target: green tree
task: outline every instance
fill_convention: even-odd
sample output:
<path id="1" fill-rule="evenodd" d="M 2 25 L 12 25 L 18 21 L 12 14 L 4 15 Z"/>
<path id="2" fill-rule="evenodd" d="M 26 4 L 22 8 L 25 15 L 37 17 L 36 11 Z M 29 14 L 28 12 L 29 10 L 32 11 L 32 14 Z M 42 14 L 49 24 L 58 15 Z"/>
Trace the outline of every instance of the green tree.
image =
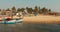
<path id="1" fill-rule="evenodd" d="M 11 10 L 12 12 L 12 16 L 17 14 L 16 13 L 16 11 L 17 13 L 16 8 L 14 5 L 11 9 L 13 10 Z"/>
<path id="2" fill-rule="evenodd" d="M 49 9 L 49 12 L 51 12 L 51 9 Z"/>
<path id="3" fill-rule="evenodd" d="M 44 6 L 42 9 L 42 13 L 45 14 L 49 12 L 48 9 L 47 10 Z"/>
<path id="4" fill-rule="evenodd" d="M 1 12 L 1 8 L 0 10 Z"/>
<path id="5" fill-rule="evenodd" d="M 16 12 L 16 9 L 14 5 L 12 8 L 12 12 Z"/>
<path id="6" fill-rule="evenodd" d="M 29 13 L 29 9 L 30 8 L 26 7 L 27 12 Z"/>
<path id="7" fill-rule="evenodd" d="M 45 7 L 43 8 L 42 9 L 42 13 L 46 12 L 45 11 Z"/>
<path id="8" fill-rule="evenodd" d="M 32 14 L 33 10 L 32 8 L 29 8 L 30 14 Z"/>
<path id="9" fill-rule="evenodd" d="M 30 8 L 26 7 L 27 12 L 30 14 L 32 14 L 33 10 L 34 9 Z"/>
<path id="10" fill-rule="evenodd" d="M 19 7 L 17 10 L 19 12 L 24 12 L 25 9 L 23 8 L 20 9 Z"/>
<path id="11" fill-rule="evenodd" d="M 21 12 L 24 12 L 25 9 L 23 8 L 21 8 Z"/>
<path id="12" fill-rule="evenodd" d="M 19 8 L 18 7 L 17 12 L 20 12 L 22 10 Z"/>
<path id="13" fill-rule="evenodd" d="M 38 7 L 36 5 L 34 10 L 37 14 L 38 12 Z"/>
<path id="14" fill-rule="evenodd" d="M 7 11 L 12 11 L 9 9 L 9 8 L 5 10 Z"/>
<path id="15" fill-rule="evenodd" d="M 38 10 L 39 8 L 38 12 L 40 15 L 42 11 L 41 10 L 39 6 Z"/>
<path id="16" fill-rule="evenodd" d="M 37 15 L 39 11 L 38 12 L 38 8 L 39 7 L 35 6 L 34 13 L 34 15 Z"/>

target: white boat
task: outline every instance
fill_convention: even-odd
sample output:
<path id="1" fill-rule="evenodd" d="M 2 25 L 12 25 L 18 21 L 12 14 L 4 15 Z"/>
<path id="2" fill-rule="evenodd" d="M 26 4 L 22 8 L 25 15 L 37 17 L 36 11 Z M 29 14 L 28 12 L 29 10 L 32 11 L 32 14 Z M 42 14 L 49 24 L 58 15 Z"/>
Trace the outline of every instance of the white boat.
<path id="1" fill-rule="evenodd" d="M 1 21 L 0 24 L 10 24 L 21 23 L 22 21 L 22 19 L 17 19 L 19 20 L 14 20 L 6 21 L 8 20 L 4 21 Z"/>

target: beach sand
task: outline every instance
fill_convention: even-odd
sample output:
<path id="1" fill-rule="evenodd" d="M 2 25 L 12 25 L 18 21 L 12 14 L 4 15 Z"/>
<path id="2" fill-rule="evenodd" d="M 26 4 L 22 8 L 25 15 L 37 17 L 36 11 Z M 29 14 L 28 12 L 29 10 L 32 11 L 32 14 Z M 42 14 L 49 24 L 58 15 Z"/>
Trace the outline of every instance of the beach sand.
<path id="1" fill-rule="evenodd" d="M 40 15 L 38 16 L 26 17 L 23 18 L 23 23 L 32 23 L 43 24 L 60 24 L 60 16 L 56 16 L 46 15 Z"/>

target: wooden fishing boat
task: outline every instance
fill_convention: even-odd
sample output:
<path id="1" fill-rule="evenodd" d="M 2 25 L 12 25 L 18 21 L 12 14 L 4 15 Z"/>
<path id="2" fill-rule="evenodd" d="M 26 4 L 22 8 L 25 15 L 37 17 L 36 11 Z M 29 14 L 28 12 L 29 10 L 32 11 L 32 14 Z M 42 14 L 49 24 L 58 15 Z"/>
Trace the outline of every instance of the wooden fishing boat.
<path id="1" fill-rule="evenodd" d="M 2 19 L 0 23 L 1 24 L 10 24 L 21 23 L 22 21 L 22 19 L 16 19 L 18 20 L 14 19 L 8 18 L 6 19 Z"/>

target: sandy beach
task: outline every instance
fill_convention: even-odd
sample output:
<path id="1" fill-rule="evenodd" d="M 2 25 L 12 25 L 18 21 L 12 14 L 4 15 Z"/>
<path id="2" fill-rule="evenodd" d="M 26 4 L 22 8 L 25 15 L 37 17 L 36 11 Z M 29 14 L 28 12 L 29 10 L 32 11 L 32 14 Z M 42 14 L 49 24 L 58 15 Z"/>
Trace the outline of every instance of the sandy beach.
<path id="1" fill-rule="evenodd" d="M 40 15 L 38 16 L 26 17 L 23 18 L 23 23 L 34 23 L 45 24 L 60 24 L 60 16 L 56 16 L 46 15 Z"/>

